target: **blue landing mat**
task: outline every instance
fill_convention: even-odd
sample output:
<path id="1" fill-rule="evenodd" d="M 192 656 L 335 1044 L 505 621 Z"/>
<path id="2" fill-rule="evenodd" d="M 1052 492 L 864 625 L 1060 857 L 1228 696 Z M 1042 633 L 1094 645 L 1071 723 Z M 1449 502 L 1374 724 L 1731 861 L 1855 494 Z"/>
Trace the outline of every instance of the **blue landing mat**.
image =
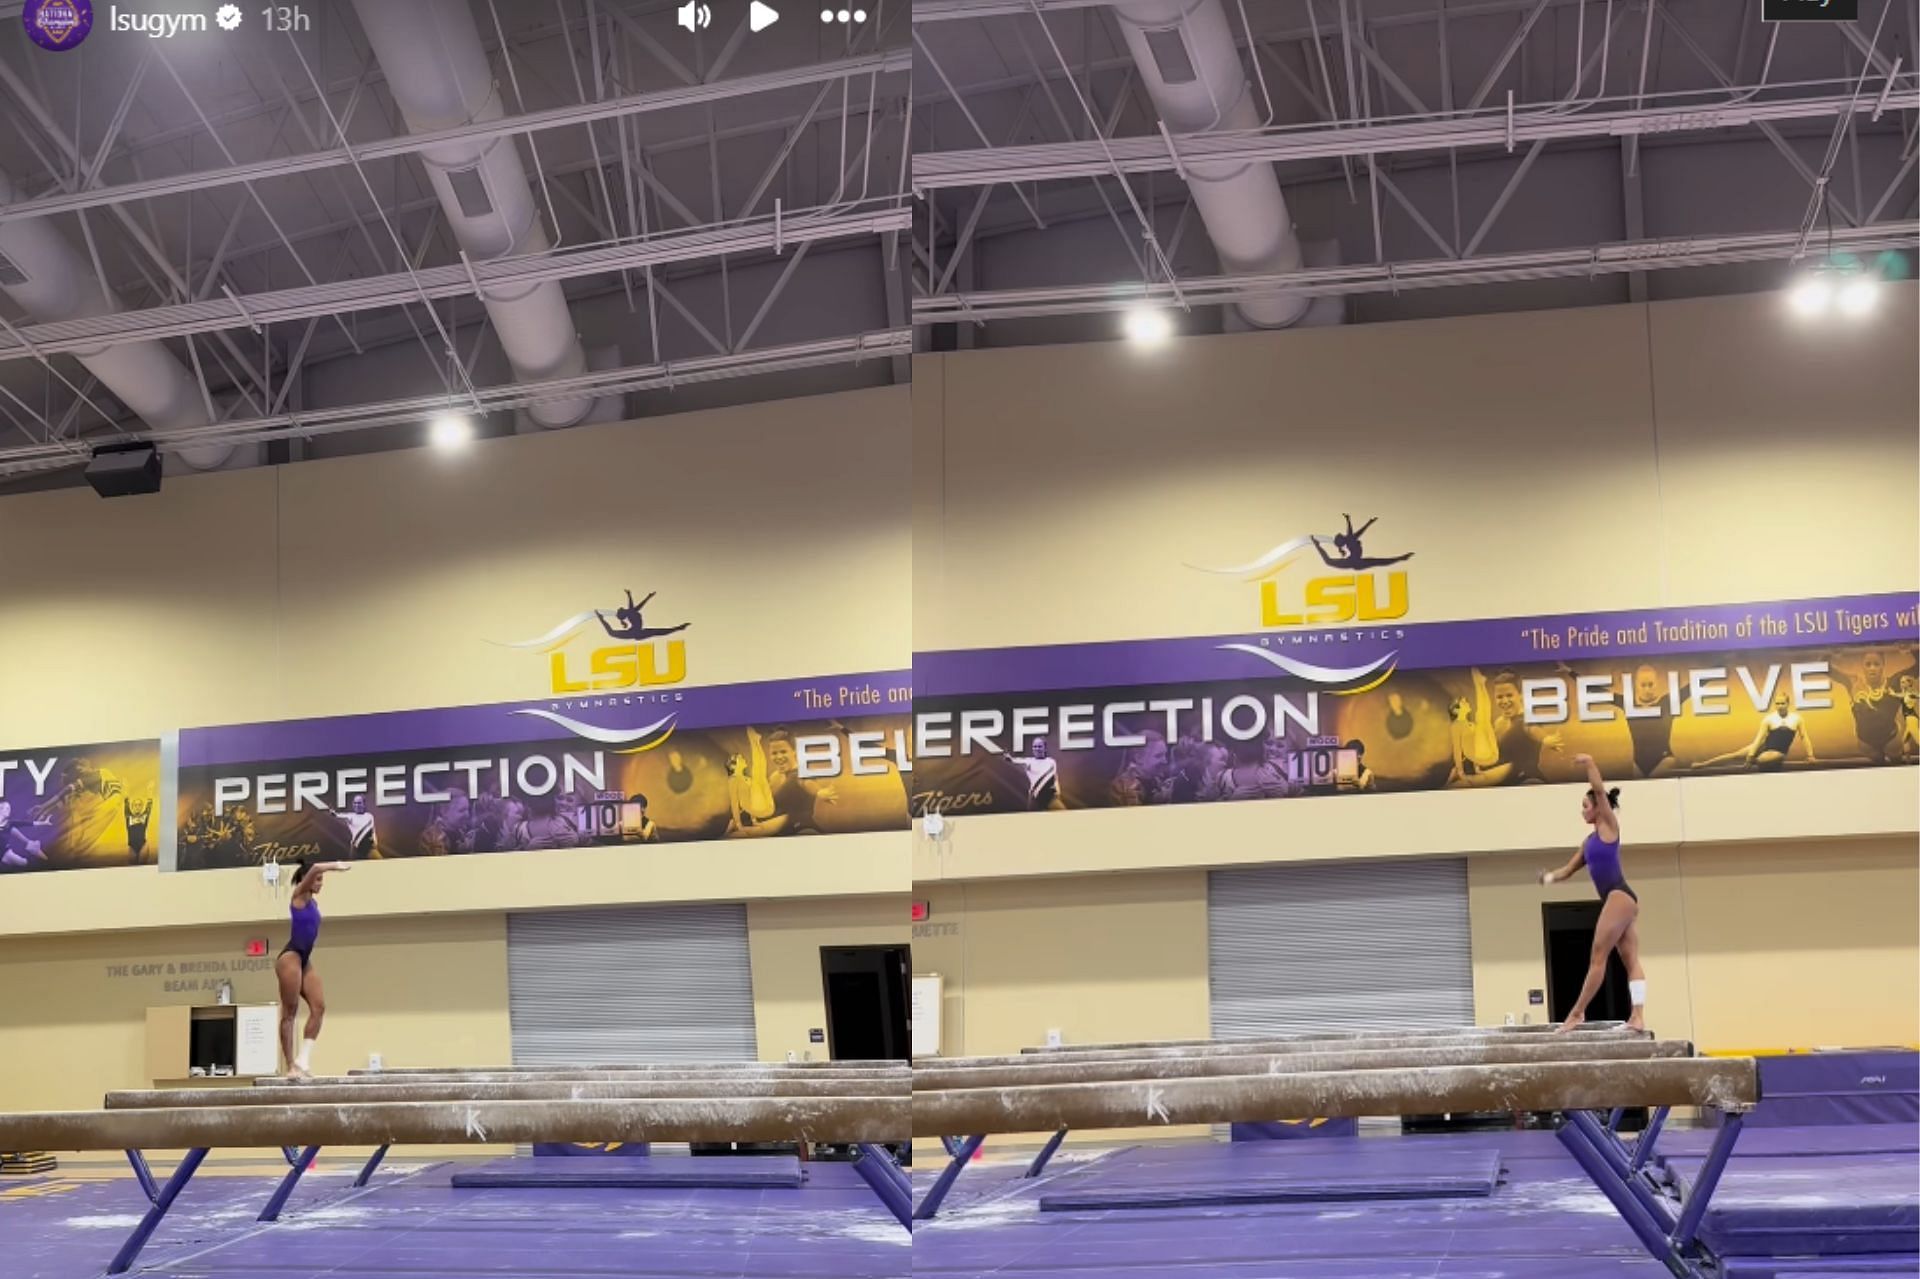
<path id="1" fill-rule="evenodd" d="M 450 1185 L 456 1189 L 510 1188 L 527 1189 L 613 1189 L 636 1188 L 726 1189 L 799 1189 L 804 1179 L 799 1159 L 793 1156 L 668 1157 L 625 1160 L 510 1158 L 452 1173 Z"/>
<path id="2" fill-rule="evenodd" d="M 1871 1124 L 1848 1126 L 1805 1126 L 1743 1129 L 1732 1154 L 1736 1164 L 1743 1159 L 1800 1156 L 1839 1156 L 1920 1153 L 1920 1124 Z M 1656 1158 L 1704 1157 L 1718 1133 L 1713 1129 L 1700 1129 L 1663 1132 L 1656 1145 Z"/>
<path id="3" fill-rule="evenodd" d="M 1920 1185 L 1912 1155 L 1894 1154 L 1871 1156 L 1785 1156 L 1730 1163 L 1703 1222 L 1701 1238 L 1722 1257 L 1838 1256 L 1855 1253 L 1920 1253 Z M 1676 1157 L 1668 1167 L 1689 1184 L 1696 1178 L 1703 1160 Z"/>
<path id="4" fill-rule="evenodd" d="M 1162 1162 L 1148 1159 L 1110 1161 L 1063 1176 L 1039 1201 L 1040 1212 L 1273 1204 L 1487 1197 L 1499 1181 L 1501 1162 L 1498 1152 L 1419 1148 L 1415 1142 L 1377 1141 L 1325 1152 L 1290 1150 L 1263 1159 L 1232 1158 L 1204 1173 L 1176 1173 Z"/>

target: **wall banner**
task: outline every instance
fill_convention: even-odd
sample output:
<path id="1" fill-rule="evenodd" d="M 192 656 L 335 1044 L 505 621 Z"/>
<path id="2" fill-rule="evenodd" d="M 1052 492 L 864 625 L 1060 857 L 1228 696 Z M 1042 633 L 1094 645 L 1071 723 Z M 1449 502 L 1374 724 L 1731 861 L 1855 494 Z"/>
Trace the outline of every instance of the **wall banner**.
<path id="1" fill-rule="evenodd" d="M 835 751 L 851 759 L 849 740 L 904 724 L 912 693 L 906 672 L 705 687 L 635 687 L 622 692 L 575 691 L 538 701 L 190 730 L 180 733 L 178 868 L 185 871 L 292 861 L 305 856 L 346 860 L 905 829 L 907 801 L 903 778 L 891 767 L 829 775 L 801 769 L 801 742 L 815 759 Z"/>
<path id="2" fill-rule="evenodd" d="M 158 740 L 148 740 L 0 751 L 0 874 L 157 864 L 159 831 L 156 821 L 162 751 Z"/>
<path id="3" fill-rule="evenodd" d="M 1920 758 L 1920 712 L 1916 712 L 1916 599 L 1904 594 L 1563 616 L 1432 623 L 1382 622 L 1307 630 L 1265 600 L 1270 629 L 1244 635 L 918 654 L 912 752 L 913 812 L 1005 812 L 1495 786 L 1576 780 L 1575 755 L 1591 754 L 1610 778 L 1902 765 Z"/>

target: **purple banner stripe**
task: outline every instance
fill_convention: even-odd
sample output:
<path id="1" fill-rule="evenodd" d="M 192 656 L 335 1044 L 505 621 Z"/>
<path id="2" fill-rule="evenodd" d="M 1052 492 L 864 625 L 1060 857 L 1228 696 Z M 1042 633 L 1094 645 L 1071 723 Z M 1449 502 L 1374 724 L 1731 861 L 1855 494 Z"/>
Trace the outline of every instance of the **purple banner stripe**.
<path id="1" fill-rule="evenodd" d="M 1287 674 L 1261 653 L 1328 668 L 1357 669 L 1393 655 L 1397 668 L 1410 670 L 1552 662 L 1634 661 L 1655 656 L 1847 644 L 1913 642 L 1920 637 L 1914 614 L 1919 597 L 1908 592 L 1767 603 L 1710 606 L 1314 630 L 1272 630 L 1236 635 L 916 653 L 913 683 L 920 698 L 1177 683 L 1232 681 L 1264 673 Z"/>
<path id="2" fill-rule="evenodd" d="M 896 671 L 729 685 L 671 688 L 631 696 L 552 698 L 460 708 L 430 709 L 182 730 L 180 737 L 180 764 L 184 767 L 305 759 L 399 751 L 509 745 L 534 741 L 563 740 L 575 735 L 564 725 L 528 711 L 548 712 L 585 725 L 610 730 L 637 729 L 673 715 L 674 726 L 690 729 L 809 722 L 909 711 L 910 672 Z"/>

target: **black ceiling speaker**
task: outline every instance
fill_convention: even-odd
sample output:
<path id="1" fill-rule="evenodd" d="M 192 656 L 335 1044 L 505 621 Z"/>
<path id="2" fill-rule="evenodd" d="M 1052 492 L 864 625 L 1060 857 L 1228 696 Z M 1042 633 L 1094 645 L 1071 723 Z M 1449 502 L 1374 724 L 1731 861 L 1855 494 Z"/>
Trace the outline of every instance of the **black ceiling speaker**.
<path id="1" fill-rule="evenodd" d="M 85 479 L 101 496 L 106 498 L 155 493 L 160 490 L 162 479 L 162 460 L 155 447 L 145 441 L 96 447 L 85 471 Z"/>

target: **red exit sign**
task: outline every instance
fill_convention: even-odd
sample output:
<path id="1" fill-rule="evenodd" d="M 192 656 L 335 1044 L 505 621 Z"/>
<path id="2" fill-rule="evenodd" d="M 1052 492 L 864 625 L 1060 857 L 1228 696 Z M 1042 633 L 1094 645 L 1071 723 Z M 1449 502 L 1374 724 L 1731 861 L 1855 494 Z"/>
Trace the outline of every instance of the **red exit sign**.
<path id="1" fill-rule="evenodd" d="M 245 945 L 245 956 L 252 958 L 265 957 L 268 952 L 268 943 L 266 939 L 255 938 L 247 941 Z"/>
<path id="2" fill-rule="evenodd" d="M 912 901 L 911 906 L 911 919 L 913 923 L 923 922 L 930 917 L 929 903 L 922 901 Z"/>

